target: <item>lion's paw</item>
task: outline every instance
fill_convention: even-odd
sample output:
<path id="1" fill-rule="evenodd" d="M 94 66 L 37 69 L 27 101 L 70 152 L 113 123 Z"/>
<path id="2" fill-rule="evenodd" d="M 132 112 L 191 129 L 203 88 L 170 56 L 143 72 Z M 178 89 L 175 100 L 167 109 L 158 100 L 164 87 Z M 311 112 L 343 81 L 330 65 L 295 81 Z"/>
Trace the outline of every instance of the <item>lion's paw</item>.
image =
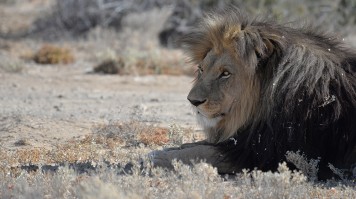
<path id="1" fill-rule="evenodd" d="M 153 167 L 160 167 L 165 168 L 172 169 L 173 167 L 171 163 L 172 161 L 172 157 L 171 159 L 169 151 L 172 151 L 170 150 L 156 150 L 151 152 L 147 155 L 148 157 L 148 159 Z"/>

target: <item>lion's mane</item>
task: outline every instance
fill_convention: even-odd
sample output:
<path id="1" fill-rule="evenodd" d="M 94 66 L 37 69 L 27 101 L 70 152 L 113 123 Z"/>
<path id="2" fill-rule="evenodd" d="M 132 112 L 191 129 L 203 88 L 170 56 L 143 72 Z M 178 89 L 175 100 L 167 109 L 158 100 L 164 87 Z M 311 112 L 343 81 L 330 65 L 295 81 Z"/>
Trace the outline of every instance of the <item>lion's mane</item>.
<path id="1" fill-rule="evenodd" d="M 296 28 L 280 25 L 270 20 L 249 17 L 237 9 L 231 9 L 218 13 L 213 13 L 206 16 L 205 20 L 183 39 L 184 45 L 193 63 L 198 64 L 203 60 L 209 50 L 218 46 L 229 46 L 244 62 L 258 80 L 258 90 L 252 90 L 259 99 L 250 99 L 255 102 L 254 112 L 243 126 L 236 129 L 234 134 L 224 141 L 215 144 L 238 171 L 244 168 L 268 170 L 275 170 L 280 162 L 285 160 L 286 151 L 301 151 L 309 158 L 320 159 L 319 165 L 321 178 L 330 177 L 331 173 L 326 164 L 331 163 L 336 167 L 349 169 L 356 161 L 356 53 L 344 45 L 340 39 L 307 26 Z M 231 37 L 235 38 L 232 43 L 227 43 Z"/>

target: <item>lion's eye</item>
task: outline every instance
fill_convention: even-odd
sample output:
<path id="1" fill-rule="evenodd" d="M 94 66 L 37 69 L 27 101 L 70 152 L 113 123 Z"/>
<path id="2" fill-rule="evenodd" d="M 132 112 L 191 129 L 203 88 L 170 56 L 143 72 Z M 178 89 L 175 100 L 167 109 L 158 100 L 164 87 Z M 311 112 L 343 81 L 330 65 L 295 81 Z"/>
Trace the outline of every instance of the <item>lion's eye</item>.
<path id="1" fill-rule="evenodd" d="M 226 79 L 230 77 L 231 75 L 231 73 L 227 71 L 223 71 L 225 72 L 221 73 L 220 78 Z"/>

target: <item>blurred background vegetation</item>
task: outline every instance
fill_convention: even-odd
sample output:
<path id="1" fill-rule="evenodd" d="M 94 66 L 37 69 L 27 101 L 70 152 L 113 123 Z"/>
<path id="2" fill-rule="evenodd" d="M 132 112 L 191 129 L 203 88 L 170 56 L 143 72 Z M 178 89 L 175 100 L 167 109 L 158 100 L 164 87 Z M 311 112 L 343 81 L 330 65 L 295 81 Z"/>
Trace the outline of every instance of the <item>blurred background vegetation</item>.
<path id="1" fill-rule="evenodd" d="M 249 13 L 253 16 L 258 15 L 266 15 L 271 16 L 281 22 L 298 21 L 307 21 L 326 30 L 330 30 L 343 35 L 355 32 L 356 16 L 356 0 L 316 0 L 312 1 L 306 0 L 228 0 L 223 1 L 207 0 L 172 0 L 168 1 L 164 0 L 53 0 L 50 10 L 46 10 L 42 15 L 37 17 L 33 22 L 32 26 L 22 32 L 11 33 L 1 32 L 2 37 L 28 36 L 40 38 L 46 40 L 56 40 L 59 38 L 87 37 L 90 30 L 98 27 L 103 28 L 111 28 L 120 32 L 125 26 L 130 25 L 137 29 L 146 30 L 147 26 L 157 26 L 156 23 L 162 25 L 161 30 L 157 31 L 160 42 L 163 46 L 174 47 L 176 37 L 189 31 L 190 27 L 194 26 L 205 11 L 220 9 L 233 5 Z M 0 4 L 16 4 L 20 0 L 0 0 Z M 129 21 L 125 20 L 128 16 L 137 13 L 142 14 Z M 156 11 L 156 16 L 146 16 L 141 13 Z M 148 33 L 144 30 L 142 34 Z M 137 21 L 143 21 L 138 24 Z"/>
<path id="2" fill-rule="evenodd" d="M 94 72 L 100 71 L 106 73 L 133 74 L 184 74 L 191 73 L 191 70 L 178 71 L 187 64 L 180 52 L 172 50 L 180 47 L 176 41 L 180 36 L 189 32 L 207 11 L 223 9 L 227 7 L 235 6 L 248 13 L 252 16 L 268 16 L 274 18 L 280 23 L 297 22 L 297 24 L 309 23 L 323 30 L 336 33 L 339 38 L 352 38 L 346 42 L 356 46 L 356 0 L 350 0 L 245 0 L 227 0 L 223 1 L 207 0 L 76 0 L 0 0 L 0 40 L 14 41 L 27 40 L 37 41 L 38 45 L 32 44 L 30 51 L 41 51 L 40 59 L 32 53 L 24 52 L 24 47 L 15 50 L 20 58 L 29 58 L 37 63 L 41 60 L 56 60 L 54 64 L 68 62 L 66 55 L 71 56 L 68 52 L 64 57 L 65 61 L 61 61 L 57 57 L 62 57 L 57 52 L 67 52 L 68 50 L 53 49 L 38 43 L 60 43 L 70 49 L 75 53 L 85 55 L 84 60 L 95 62 Z M 44 47 L 57 53 L 53 55 L 43 51 Z M 77 59 L 70 57 L 70 63 Z M 6 45 L 0 43 L 0 49 Z M 174 69 L 166 66 L 176 66 Z M 43 55 L 50 56 L 50 58 L 43 57 Z"/>

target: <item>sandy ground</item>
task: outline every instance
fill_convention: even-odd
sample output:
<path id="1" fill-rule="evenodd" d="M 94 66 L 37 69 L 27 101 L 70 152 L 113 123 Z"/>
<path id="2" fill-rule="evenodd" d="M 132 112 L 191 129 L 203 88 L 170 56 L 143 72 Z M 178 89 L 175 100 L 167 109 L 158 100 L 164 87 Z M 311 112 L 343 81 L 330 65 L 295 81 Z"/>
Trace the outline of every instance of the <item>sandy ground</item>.
<path id="1" fill-rule="evenodd" d="M 175 124 L 185 127 L 198 128 L 186 97 L 192 83 L 193 78 L 184 76 L 177 77 L 171 76 L 127 76 L 88 74 L 85 68 L 69 68 L 70 66 L 51 66 L 29 65 L 23 73 L 0 73 L 0 144 L 3 149 L 12 150 L 21 147 L 40 147 L 51 148 L 55 145 L 70 139 L 90 134 L 94 126 L 114 122 L 139 121 L 161 126 L 167 126 Z M 21 142 L 26 144 L 17 144 Z"/>

